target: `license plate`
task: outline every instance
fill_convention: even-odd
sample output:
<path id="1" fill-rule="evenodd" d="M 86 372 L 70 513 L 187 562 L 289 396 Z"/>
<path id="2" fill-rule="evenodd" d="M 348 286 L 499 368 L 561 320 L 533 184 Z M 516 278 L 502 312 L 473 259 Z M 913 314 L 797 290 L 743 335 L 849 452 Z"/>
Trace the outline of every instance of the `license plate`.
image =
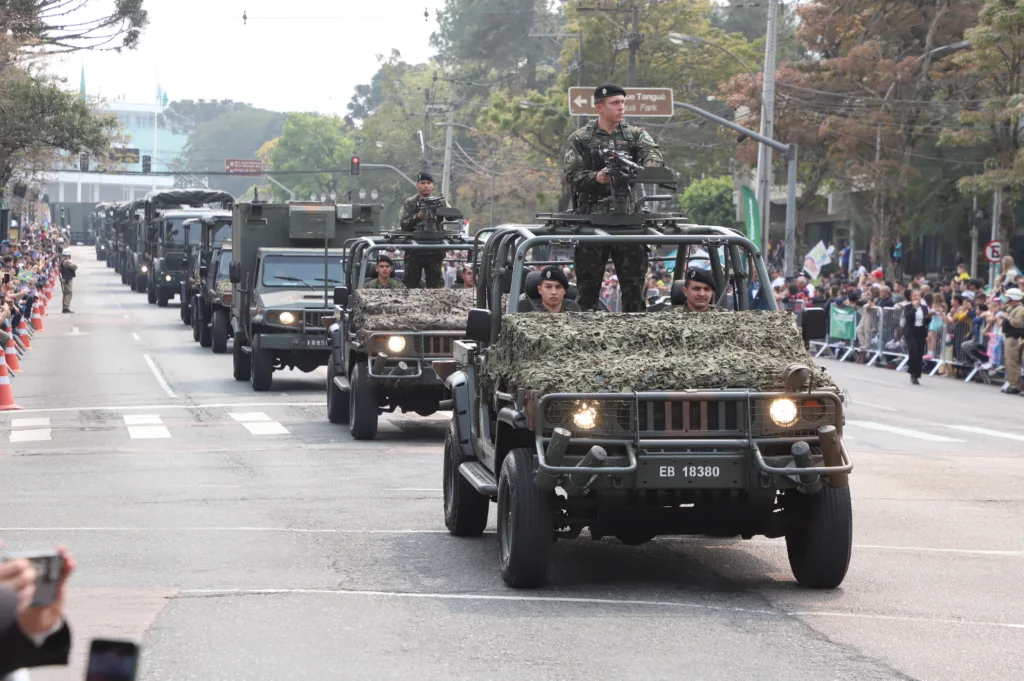
<path id="1" fill-rule="evenodd" d="M 645 488 L 671 489 L 686 488 L 710 488 L 714 489 L 741 488 L 745 486 L 747 475 L 745 457 L 738 455 L 714 456 L 686 455 L 641 455 L 638 466 L 637 479 L 638 487 Z"/>
<path id="2" fill-rule="evenodd" d="M 323 339 L 307 339 L 305 342 L 306 347 L 313 348 L 330 348 L 330 339 L 325 338 Z"/>

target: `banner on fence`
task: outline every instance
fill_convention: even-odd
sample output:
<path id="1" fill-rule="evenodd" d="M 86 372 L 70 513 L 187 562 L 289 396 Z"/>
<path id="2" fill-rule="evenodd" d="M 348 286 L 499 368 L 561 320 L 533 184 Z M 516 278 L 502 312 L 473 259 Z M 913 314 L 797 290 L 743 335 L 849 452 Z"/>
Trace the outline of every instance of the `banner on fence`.
<path id="1" fill-rule="evenodd" d="M 830 317 L 830 338 L 838 340 L 854 340 L 856 333 L 856 308 L 849 308 L 832 305 Z"/>

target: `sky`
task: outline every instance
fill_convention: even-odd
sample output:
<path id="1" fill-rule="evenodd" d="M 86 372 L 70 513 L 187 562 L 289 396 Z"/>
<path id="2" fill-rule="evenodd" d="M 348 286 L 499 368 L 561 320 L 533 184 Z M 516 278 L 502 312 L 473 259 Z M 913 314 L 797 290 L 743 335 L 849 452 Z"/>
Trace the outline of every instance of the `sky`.
<path id="1" fill-rule="evenodd" d="M 396 48 L 408 63 L 424 62 L 434 54 L 428 39 L 436 29 L 435 10 L 443 6 L 443 0 L 287 0 L 143 0 L 151 21 L 141 37 L 139 49 L 120 53 L 85 51 L 57 60 L 50 68 L 77 90 L 84 65 L 87 93 L 112 101 L 155 102 L 158 81 L 171 101 L 186 99 L 229 99 L 276 111 L 312 111 L 344 115 L 356 84 L 368 83 L 378 68 L 378 55 L 388 56 Z M 112 5 L 112 0 L 90 0 L 91 10 Z M 243 11 L 249 19 L 243 25 Z"/>

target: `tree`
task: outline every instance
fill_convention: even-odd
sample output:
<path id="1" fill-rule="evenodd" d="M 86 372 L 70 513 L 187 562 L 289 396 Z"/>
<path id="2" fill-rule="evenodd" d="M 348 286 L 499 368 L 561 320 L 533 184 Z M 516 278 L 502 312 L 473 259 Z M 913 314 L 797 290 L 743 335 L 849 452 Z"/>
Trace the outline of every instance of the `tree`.
<path id="1" fill-rule="evenodd" d="M 160 115 L 164 118 L 174 134 L 190 134 L 199 127 L 216 119 L 230 112 L 251 109 L 251 105 L 230 100 L 179 100 L 170 102 Z"/>
<path id="2" fill-rule="evenodd" d="M 334 192 L 338 196 L 343 189 L 342 176 L 347 176 L 350 160 L 355 151 L 355 144 L 351 136 L 352 128 L 339 116 L 304 113 L 290 113 L 285 121 L 282 133 L 268 150 L 273 170 L 283 172 L 277 179 L 295 191 L 300 199 L 305 199 L 312 193 L 329 195 Z M 287 175 L 287 171 L 302 171 L 302 174 Z M 307 171 L 323 170 L 315 173 Z"/>
<path id="3" fill-rule="evenodd" d="M 1024 80 L 1024 0 L 987 0 L 978 17 L 978 25 L 966 32 L 973 49 L 957 56 L 955 62 L 979 80 L 976 92 L 981 98 L 967 103 L 959 115 L 959 121 L 966 128 L 945 130 L 941 141 L 952 146 L 987 146 L 989 153 L 980 172 L 959 179 L 959 188 L 965 192 L 989 193 L 997 189 L 1002 190 L 1002 202 L 1000 238 L 1004 253 L 1009 253 L 1009 244 L 1015 229 L 1015 206 L 1021 198 L 1021 188 L 1024 184 Z"/>
<path id="4" fill-rule="evenodd" d="M 282 133 L 287 114 L 248 107 L 233 110 L 199 126 L 189 137 L 183 156 L 186 167 L 193 171 L 212 170 L 222 170 L 226 158 L 250 158 L 269 140 L 275 139 Z M 235 194 L 243 192 L 252 182 L 247 178 L 222 177 L 217 180 L 218 187 Z"/>
<path id="5" fill-rule="evenodd" d="M 143 7 L 143 0 L 114 0 L 113 6 L 99 7 L 100 3 L 95 0 L 11 0 L 0 5 L 0 32 L 10 36 L 24 49 L 35 55 L 51 55 L 91 49 L 110 50 L 135 49 L 142 31 L 148 23 L 148 14 Z"/>
<path id="6" fill-rule="evenodd" d="M 699 224 L 732 227 L 736 225 L 733 181 L 730 176 L 704 178 L 691 184 L 680 197 L 680 203 L 683 214 L 694 223 Z"/>
<path id="7" fill-rule="evenodd" d="M 73 154 L 85 151 L 97 156 L 105 155 L 108 150 L 111 137 L 118 129 L 117 119 L 112 115 L 98 116 L 78 94 L 65 91 L 48 77 L 9 67 L 0 76 L 0 198 L 4 194 L 9 180 L 21 164 L 37 157 L 46 150 L 61 150 Z"/>

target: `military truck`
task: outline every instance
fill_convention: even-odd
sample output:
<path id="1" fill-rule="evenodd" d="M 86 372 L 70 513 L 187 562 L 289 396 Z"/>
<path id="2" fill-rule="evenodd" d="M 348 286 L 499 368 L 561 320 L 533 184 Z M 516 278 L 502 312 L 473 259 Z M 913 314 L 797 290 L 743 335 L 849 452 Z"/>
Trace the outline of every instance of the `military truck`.
<path id="1" fill-rule="evenodd" d="M 452 358 L 453 341 L 463 337 L 466 317 L 476 296 L 472 290 L 421 289 L 387 290 L 363 288 L 366 282 L 376 277 L 375 264 L 383 252 L 391 253 L 397 267 L 408 253 L 459 251 L 468 256 L 473 247 L 473 239 L 460 234 L 461 214 L 448 208 L 456 232 L 433 231 L 395 232 L 357 240 L 349 249 L 346 285 L 335 290 L 335 322 L 331 327 L 332 352 L 328 365 L 327 400 L 329 421 L 348 425 L 353 437 L 358 440 L 371 439 L 376 436 L 379 413 L 400 410 L 426 416 L 435 413 L 446 396 L 445 386 L 432 369 L 433 360 Z"/>
<path id="2" fill-rule="evenodd" d="M 114 204 L 110 203 L 99 203 L 94 208 L 90 217 L 91 223 L 91 231 L 94 236 L 96 260 L 106 262 L 110 267 L 110 257 L 109 259 L 111 237 L 110 233 L 111 229 L 111 222 L 110 218 L 112 213 L 111 209 Z"/>
<path id="3" fill-rule="evenodd" d="M 183 223 L 185 231 L 186 277 L 182 284 L 180 313 L 182 321 L 186 326 L 191 326 L 197 301 L 209 271 L 213 251 L 221 246 L 230 236 L 232 215 L 230 211 L 217 211 L 202 218 L 190 218 Z M 227 278 L 226 267 L 223 274 Z M 204 220 L 209 222 L 204 227 Z"/>
<path id="4" fill-rule="evenodd" d="M 754 273 L 764 282 L 769 276 L 756 245 L 731 229 L 687 224 L 680 215 L 648 213 L 641 204 L 632 211 L 613 210 L 599 215 L 548 214 L 541 229 L 506 229 L 491 236 L 482 253 L 476 308 L 469 313 L 465 340 L 456 341 L 453 360 L 434 363 L 452 393 L 453 413 L 444 448 L 444 512 L 447 529 L 455 536 L 480 536 L 487 523 L 490 501 L 496 499 L 499 564 L 503 580 L 512 587 L 534 587 L 545 584 L 553 540 L 578 538 L 586 528 L 593 540 L 612 535 L 626 545 L 640 544 L 660 535 L 709 535 L 719 537 L 785 537 L 791 568 L 799 584 L 832 589 L 845 579 L 852 548 L 852 515 L 848 476 L 853 464 L 843 442 L 843 394 L 805 350 L 805 341 L 824 331 L 823 310 L 804 310 L 802 335 L 791 313 L 780 311 L 773 297 L 766 312 L 750 310 L 748 285 Z M 677 247 L 671 308 L 658 312 L 625 313 L 589 312 L 556 314 L 520 312 L 521 294 L 528 285 L 524 264 L 531 248 L 555 243 L 581 245 L 639 244 Z M 720 309 L 731 299 L 735 311 L 689 312 L 683 277 L 691 244 L 708 252 Z M 675 188 L 665 169 L 645 169 L 630 177 L 629 189 L 641 182 Z"/>
<path id="5" fill-rule="evenodd" d="M 231 318 L 232 285 L 229 277 L 230 265 L 233 251 L 230 236 L 232 216 L 228 215 L 207 216 L 202 219 L 203 245 L 198 260 L 198 291 L 190 298 L 192 337 L 203 347 L 209 347 L 216 354 L 225 353 L 228 340 L 232 337 Z"/>
<path id="6" fill-rule="evenodd" d="M 334 321 L 330 292 L 344 281 L 343 246 L 348 239 L 376 234 L 380 231 L 380 204 L 340 204 L 292 203 L 280 204 L 253 202 L 237 205 L 233 212 L 232 235 L 232 260 L 229 273 L 232 289 L 233 374 L 236 380 L 250 380 L 255 391 L 266 391 L 272 387 L 273 372 L 289 368 L 310 372 L 327 364 L 330 353 L 329 325 Z"/>
<path id="7" fill-rule="evenodd" d="M 150 304 L 166 307 L 170 299 L 180 295 L 186 268 L 184 220 L 209 214 L 212 210 L 203 206 L 218 204 L 230 209 L 234 202 L 234 197 L 230 193 L 202 188 L 176 189 L 149 193 L 144 199 L 146 252 L 151 270 L 146 282 L 147 299 Z"/>

